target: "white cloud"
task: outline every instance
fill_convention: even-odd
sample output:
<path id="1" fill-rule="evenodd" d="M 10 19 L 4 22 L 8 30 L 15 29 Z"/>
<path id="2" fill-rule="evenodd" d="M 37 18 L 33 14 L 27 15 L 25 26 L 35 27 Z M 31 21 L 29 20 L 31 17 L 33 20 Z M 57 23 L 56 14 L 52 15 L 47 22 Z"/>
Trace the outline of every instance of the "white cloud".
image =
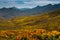
<path id="1" fill-rule="evenodd" d="M 54 4 L 60 3 L 60 1 L 58 0 L 59 1 L 55 0 L 0 0 L 0 7 L 11 7 L 15 6 L 19 8 L 26 7 L 24 8 L 30 7 L 28 8 L 34 7 L 38 5 L 43 6 L 44 5 L 51 4 L 49 3 Z"/>
<path id="2" fill-rule="evenodd" d="M 48 4 L 55 4 L 60 3 L 60 2 L 54 1 L 34 1 L 30 2 L 25 2 L 26 5 L 36 5 L 34 6 L 38 5 L 42 6 Z"/>

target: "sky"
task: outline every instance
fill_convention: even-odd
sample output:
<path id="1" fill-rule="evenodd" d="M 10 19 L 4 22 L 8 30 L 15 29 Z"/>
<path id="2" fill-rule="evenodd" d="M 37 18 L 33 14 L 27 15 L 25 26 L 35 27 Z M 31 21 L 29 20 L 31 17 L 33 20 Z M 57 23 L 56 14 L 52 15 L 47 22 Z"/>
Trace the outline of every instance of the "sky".
<path id="1" fill-rule="evenodd" d="M 0 0 L 0 8 L 5 7 L 9 8 L 10 7 L 24 8 L 31 8 L 35 7 L 39 5 L 39 6 L 43 6 L 49 4 L 56 4 L 60 3 L 60 0 Z"/>

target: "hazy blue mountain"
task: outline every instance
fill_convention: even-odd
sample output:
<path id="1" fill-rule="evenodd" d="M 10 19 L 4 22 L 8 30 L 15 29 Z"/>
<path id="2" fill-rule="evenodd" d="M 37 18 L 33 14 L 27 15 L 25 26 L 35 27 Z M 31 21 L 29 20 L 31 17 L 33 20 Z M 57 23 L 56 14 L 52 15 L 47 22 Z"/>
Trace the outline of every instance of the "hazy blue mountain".
<path id="1" fill-rule="evenodd" d="M 40 13 L 50 12 L 54 10 L 60 9 L 60 4 L 54 4 L 56 5 L 47 4 L 49 5 L 42 6 L 38 6 L 31 9 L 27 8 L 25 8 L 19 9 L 15 7 L 7 8 L 4 7 L 0 9 L 0 17 L 9 18 L 11 18 L 15 16 L 22 16 L 31 15 L 42 14 Z"/>
<path id="2" fill-rule="evenodd" d="M 30 8 L 20 8 L 20 10 L 24 11 L 32 9 Z"/>
<path id="3" fill-rule="evenodd" d="M 33 14 L 34 13 L 38 13 L 49 12 L 60 8 L 60 4 L 54 4 L 56 5 L 47 4 L 49 5 L 42 6 L 38 6 L 32 9 Z M 29 13 L 30 13 L 30 12 L 29 11 Z"/>
<path id="4" fill-rule="evenodd" d="M 0 9 L 0 16 L 10 18 L 8 17 L 16 16 L 23 12 L 23 11 L 18 9 L 14 7 L 10 8 L 4 8 Z"/>

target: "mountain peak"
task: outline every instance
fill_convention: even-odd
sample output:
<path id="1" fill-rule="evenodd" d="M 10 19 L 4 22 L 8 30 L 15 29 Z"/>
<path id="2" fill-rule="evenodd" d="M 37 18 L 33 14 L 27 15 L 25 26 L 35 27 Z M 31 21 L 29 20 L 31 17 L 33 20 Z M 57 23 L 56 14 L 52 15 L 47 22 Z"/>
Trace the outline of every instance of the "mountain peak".
<path id="1" fill-rule="evenodd" d="M 8 8 L 11 9 L 18 9 L 15 7 L 10 7 L 12 8 Z"/>
<path id="2" fill-rule="evenodd" d="M 53 4 L 49 4 L 47 5 L 51 5 Z"/>
<path id="3" fill-rule="evenodd" d="M 36 7 L 41 7 L 39 5 Z"/>
<path id="4" fill-rule="evenodd" d="M 52 6 L 52 4 L 47 4 L 49 5 L 44 5 L 47 6 Z"/>
<path id="5" fill-rule="evenodd" d="M 40 8 L 41 6 L 38 5 L 36 8 Z"/>
<path id="6" fill-rule="evenodd" d="M 43 6 L 38 6 L 40 5 L 37 6 L 33 9 L 37 9 L 35 8 L 39 9 Z"/>
<path id="7" fill-rule="evenodd" d="M 3 9 L 8 9 L 6 7 L 2 7 L 4 8 L 0 8 Z"/>

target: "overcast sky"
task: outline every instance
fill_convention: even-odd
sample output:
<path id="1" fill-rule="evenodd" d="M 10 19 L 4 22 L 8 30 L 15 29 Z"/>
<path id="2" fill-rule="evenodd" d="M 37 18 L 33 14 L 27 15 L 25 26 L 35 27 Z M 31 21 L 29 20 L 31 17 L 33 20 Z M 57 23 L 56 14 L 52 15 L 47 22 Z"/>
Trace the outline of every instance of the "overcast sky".
<path id="1" fill-rule="evenodd" d="M 60 3 L 60 0 L 0 0 L 0 8 L 5 7 L 11 7 L 24 8 L 30 8 L 40 5 L 41 6 L 49 4 L 56 4 Z"/>

